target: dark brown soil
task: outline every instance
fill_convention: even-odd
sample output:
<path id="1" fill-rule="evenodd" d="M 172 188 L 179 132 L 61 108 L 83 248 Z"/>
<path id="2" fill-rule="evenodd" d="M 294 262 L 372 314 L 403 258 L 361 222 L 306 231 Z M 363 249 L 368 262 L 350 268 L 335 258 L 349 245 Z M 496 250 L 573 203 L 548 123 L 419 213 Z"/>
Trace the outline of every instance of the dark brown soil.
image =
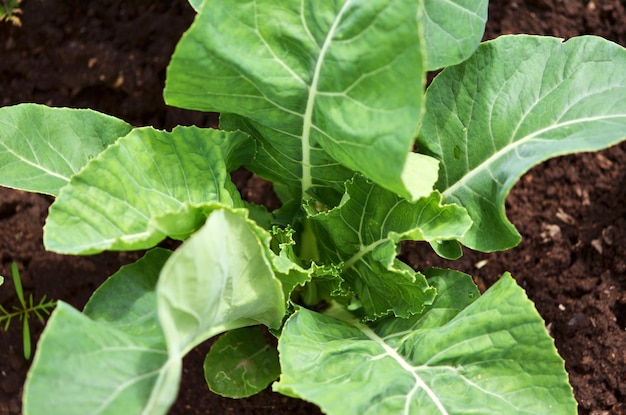
<path id="1" fill-rule="evenodd" d="M 508 213 L 525 239 L 512 251 L 487 255 L 467 252 L 461 260 L 450 264 L 433 256 L 423 245 L 405 244 L 402 256 L 419 269 L 430 265 L 449 266 L 473 274 L 481 290 L 486 288 L 508 269 L 537 305 L 565 361 L 582 414 L 626 414 L 626 254 L 626 144 L 599 153 L 564 157 L 542 164 L 524 176 L 508 199 Z M 177 124 L 215 125 L 215 116 L 166 108 L 161 97 L 166 65 L 180 34 L 191 23 L 193 13 L 185 0 L 101 0 L 93 3 L 80 0 L 24 0 L 23 26 L 19 28 L 0 22 L 0 105 L 9 105 L 22 102 L 38 102 L 56 106 L 90 107 L 122 118 L 134 124 L 170 128 Z M 137 259 L 137 253 L 111 253 L 88 257 L 69 257 L 43 252 L 41 230 L 51 198 L 0 188 L 0 275 L 9 276 L 10 262 L 17 261 L 23 277 L 25 291 L 38 298 L 44 294 L 81 308 L 95 288 L 121 265 Z M 565 38 L 581 34 L 597 34 L 626 46 L 626 14 L 624 1 L 542 0 L 492 0 L 486 39 L 505 33 L 551 34 Z M 208 344 L 195 349 L 186 359 L 180 397 L 170 414 L 319 414 L 316 407 L 268 392 L 249 399 L 236 401 L 217 397 L 207 390 L 202 376 L 201 363 Z M 21 328 L 18 322 L 0 336 L 0 415 L 20 414 L 20 395 L 28 365 L 21 355 Z M 271 192 L 266 184 L 240 171 L 235 178 L 245 196 L 260 202 Z M 8 307 L 17 303 L 9 280 L 0 289 L 0 303 Z M 42 331 L 43 324 L 34 323 L 35 338 Z"/>

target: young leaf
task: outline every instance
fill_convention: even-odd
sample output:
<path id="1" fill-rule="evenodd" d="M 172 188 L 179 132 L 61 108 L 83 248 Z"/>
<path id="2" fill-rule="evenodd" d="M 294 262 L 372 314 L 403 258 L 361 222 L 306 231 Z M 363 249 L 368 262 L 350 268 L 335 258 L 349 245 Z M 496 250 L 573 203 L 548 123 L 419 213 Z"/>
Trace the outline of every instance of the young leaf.
<path id="1" fill-rule="evenodd" d="M 30 359 L 32 350 L 31 345 L 31 336 L 29 322 L 29 315 L 25 313 L 22 317 L 23 321 L 22 334 L 23 332 L 23 344 L 24 357 L 27 361 Z"/>
<path id="2" fill-rule="evenodd" d="M 314 264 L 306 270 L 297 264 L 300 260 L 294 252 L 295 241 L 293 239 L 294 230 L 290 228 L 283 229 L 283 228 L 274 227 L 271 232 L 272 238 L 271 242 L 272 252 L 268 254 L 273 266 L 276 276 L 281 282 L 285 299 L 289 301 L 292 291 L 298 286 L 302 286 L 311 279 L 318 269 Z"/>
<path id="3" fill-rule="evenodd" d="M 18 266 L 16 262 L 12 262 L 11 267 L 12 277 L 16 294 L 21 305 L 24 310 L 28 308 L 24 296 L 23 289 L 19 272 Z"/>
<path id="4" fill-rule="evenodd" d="M 60 108 L 52 108 L 35 104 L 22 104 L 0 108 L 0 185 L 22 190 L 43 193 L 56 196 L 62 187 L 68 184 L 71 177 L 109 145 L 128 133 L 132 127 L 121 120 L 91 110 Z"/>
<path id="5" fill-rule="evenodd" d="M 262 323 L 274 328 L 280 326 L 286 308 L 279 281 L 275 278 L 266 256 L 269 249 L 269 235 L 239 212 L 218 209 L 210 215 L 205 225 L 170 256 L 168 251 L 161 249 L 151 250 L 141 261 L 123 268 L 106 282 L 94 295 L 82 314 L 61 302 L 51 317 L 42 337 L 25 387 L 24 408 L 29 415 L 63 415 L 138 414 L 163 415 L 175 399 L 181 374 L 183 356 L 196 345 L 214 335 L 226 330 Z"/>
<path id="6" fill-rule="evenodd" d="M 504 214 L 504 202 L 509 190 L 522 174 L 538 163 L 552 157 L 569 153 L 602 149 L 623 140 L 626 134 L 626 49 L 598 37 L 573 38 L 564 43 L 560 39 L 521 35 L 502 37 L 483 44 L 472 58 L 457 66 L 445 70 L 436 78 L 427 91 L 427 109 L 418 140 L 420 150 L 441 160 L 441 172 L 437 187 L 449 201 L 460 202 L 468 211 L 475 224 L 461 240 L 466 246 L 483 251 L 503 250 L 516 245 L 521 237 Z"/>
<path id="7" fill-rule="evenodd" d="M 210 389 L 214 392 L 223 396 L 233 398 L 241 398 L 251 396 L 262 391 L 281 374 L 277 349 L 269 344 L 265 334 L 257 327 L 248 327 L 226 332 L 212 346 L 204 361 L 205 378 Z"/>
<path id="8" fill-rule="evenodd" d="M 436 178 L 437 163 L 429 157 L 411 155 L 410 151 L 422 110 L 424 75 L 424 50 L 420 24 L 421 2 L 412 0 L 346 0 L 338 2 L 255 0 L 238 1 L 226 7 L 218 0 L 203 1 L 194 23 L 179 43 L 168 68 L 165 97 L 168 104 L 190 109 L 235 114 L 247 118 L 246 123 L 257 132 L 264 164 L 256 164 L 272 181 L 298 186 L 291 192 L 306 200 L 315 195 L 316 187 L 336 186 L 336 175 L 325 171 L 337 168 L 337 162 L 351 170 L 359 171 L 380 185 L 412 200 L 429 193 Z M 297 178 L 295 183 L 285 181 L 284 177 Z M 289 159 L 289 168 L 285 173 L 284 161 Z M 416 165 L 421 173 L 415 174 Z M 272 155 L 281 156 L 274 161 Z"/>
<path id="9" fill-rule="evenodd" d="M 24 358 L 29 361 L 31 354 L 31 342 L 29 320 L 30 316 L 28 311 L 33 309 L 33 299 L 31 293 L 30 302 L 27 303 L 24 294 L 20 276 L 18 266 L 16 262 L 12 262 L 11 269 L 15 292 L 17 296 L 23 311 L 24 312 L 19 314 L 23 324 L 22 329 Z"/>
<path id="10" fill-rule="evenodd" d="M 44 231 L 44 242 L 48 250 L 62 253 L 89 254 L 107 250 L 149 249 L 167 236 L 183 240 L 203 224 L 208 214 L 218 206 L 242 206 L 240 196 L 228 174 L 254 155 L 254 144 L 246 134 L 238 132 L 231 133 L 192 127 L 177 127 L 170 133 L 149 128 L 136 129 L 106 150 L 73 178 L 51 207 Z"/>
<path id="11" fill-rule="evenodd" d="M 400 265 L 399 261 L 394 260 L 397 254 L 397 244 L 403 240 L 425 240 L 436 245 L 436 241 L 460 239 L 472 223 L 465 210 L 457 205 L 443 205 L 441 194 L 435 193 L 416 202 L 410 202 L 368 181 L 361 176 L 357 176 L 346 185 L 346 195 L 340 205 L 326 213 L 320 213 L 309 218 L 316 234 L 321 259 L 343 264 L 342 277 L 353 287 L 364 307 L 369 319 L 374 319 L 392 312 L 397 316 L 405 317 L 420 312 L 424 306 L 433 300 L 435 292 L 427 283 L 423 275 Z"/>
<path id="12" fill-rule="evenodd" d="M 435 273 L 446 278 L 430 280 L 438 288 L 442 282 L 452 281 L 423 313 L 408 320 L 397 319 L 385 320 L 375 326 L 367 326 L 353 318 L 332 318 L 302 308 L 286 322 L 279 343 L 280 360 L 283 374 L 273 389 L 288 395 L 302 398 L 318 404 L 325 413 L 331 415 L 391 413 L 456 415 L 473 413 L 492 414 L 575 415 L 577 406 L 562 363 L 540 317 L 521 289 L 507 274 L 480 298 L 470 278 L 454 271 L 440 270 Z M 448 308 L 451 304 L 456 307 L 468 305 L 462 310 Z M 461 305 L 456 301 L 465 298 Z"/>
<path id="13" fill-rule="evenodd" d="M 423 13 L 421 17 L 426 42 L 427 70 L 431 71 L 459 63 L 471 56 L 478 46 L 484 33 L 488 9 L 489 0 L 451 0 L 443 2 L 438 0 L 425 0 Z"/>

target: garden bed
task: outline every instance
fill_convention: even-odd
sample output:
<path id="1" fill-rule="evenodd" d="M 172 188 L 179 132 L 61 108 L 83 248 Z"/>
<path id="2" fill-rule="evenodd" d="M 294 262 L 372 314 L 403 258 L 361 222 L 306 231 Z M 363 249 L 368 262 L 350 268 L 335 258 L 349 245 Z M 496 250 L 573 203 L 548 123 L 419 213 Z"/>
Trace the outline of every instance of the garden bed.
<path id="1" fill-rule="evenodd" d="M 541 165 L 526 174 L 508 197 L 508 215 L 525 238 L 518 247 L 505 253 L 479 254 L 468 251 L 453 267 L 472 274 L 482 291 L 506 271 L 510 271 L 538 307 L 564 359 L 582 414 L 626 414 L 626 256 L 626 186 L 626 144 L 602 152 L 557 158 Z M 169 128 L 177 124 L 216 125 L 216 116 L 166 108 L 161 97 L 167 62 L 179 37 L 194 17 L 186 1 L 127 2 L 108 0 L 96 2 L 39 0 L 24 0 L 22 28 L 0 23 L 0 98 L 2 106 L 25 102 L 37 102 L 55 106 L 89 107 L 121 118 L 133 124 Z M 26 293 L 60 299 L 81 308 L 95 288 L 122 265 L 140 257 L 134 253 L 109 253 L 88 257 L 60 256 L 43 251 L 41 230 L 51 198 L 0 188 L 0 274 L 8 276 L 12 260 L 19 264 Z M 566 38 L 591 32 L 626 46 L 626 12 L 619 1 L 591 2 L 572 0 L 493 1 L 491 5 L 486 39 L 505 33 L 549 34 Z M 217 397 L 208 392 L 202 374 L 201 363 L 209 345 L 203 343 L 186 358 L 181 392 L 171 414 L 235 414 L 320 413 L 314 406 L 267 392 L 249 399 L 237 401 Z M 0 336 L 0 414 L 20 414 L 20 396 L 28 366 L 21 353 L 21 324 L 15 324 Z M 271 189 L 263 182 L 241 171 L 234 177 L 245 198 L 273 203 Z M 413 266 L 422 269 L 429 265 L 450 266 L 419 244 L 406 243 L 402 255 Z M 9 280 L 0 289 L 0 304 L 8 306 L 17 303 Z M 42 331 L 43 325 L 34 323 L 34 338 Z"/>

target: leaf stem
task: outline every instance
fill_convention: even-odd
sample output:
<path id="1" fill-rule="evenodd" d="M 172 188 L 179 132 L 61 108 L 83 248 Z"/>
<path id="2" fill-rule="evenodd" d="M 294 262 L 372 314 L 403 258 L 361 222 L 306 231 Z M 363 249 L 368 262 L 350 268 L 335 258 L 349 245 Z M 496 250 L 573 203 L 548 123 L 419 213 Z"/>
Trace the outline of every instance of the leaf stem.
<path id="1" fill-rule="evenodd" d="M 377 247 L 390 240 L 389 238 L 383 238 L 369 245 L 365 246 L 361 246 L 358 252 L 354 254 L 351 258 L 344 262 L 342 269 L 344 272 L 351 267 L 368 253 L 374 251 Z"/>
<path id="2" fill-rule="evenodd" d="M 325 56 L 332 42 L 335 33 L 343 16 L 353 0 L 347 0 L 344 4 L 335 18 L 330 28 L 322 46 L 316 63 L 310 87 L 305 111 L 303 119 L 302 138 L 302 199 L 305 201 L 311 200 L 311 195 L 307 192 L 312 187 L 311 160 L 311 132 L 313 125 L 313 111 L 318 90 L 317 91 Z"/>

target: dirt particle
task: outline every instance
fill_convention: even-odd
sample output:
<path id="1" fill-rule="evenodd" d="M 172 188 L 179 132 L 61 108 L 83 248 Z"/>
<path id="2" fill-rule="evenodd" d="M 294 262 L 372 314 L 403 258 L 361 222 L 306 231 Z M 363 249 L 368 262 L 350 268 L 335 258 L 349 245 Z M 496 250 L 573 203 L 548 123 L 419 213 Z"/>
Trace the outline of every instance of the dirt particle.
<path id="1" fill-rule="evenodd" d="M 559 207 L 557 213 L 556 212 L 556 217 L 563 222 L 569 225 L 575 225 L 576 221 L 570 214 L 566 213 L 563 209 Z"/>
<path id="2" fill-rule="evenodd" d="M 610 225 L 609 226 L 603 229 L 602 232 L 602 239 L 607 245 L 612 246 L 617 237 L 618 233 L 617 227 Z"/>
<path id="3" fill-rule="evenodd" d="M 604 253 L 603 252 L 603 249 L 602 240 L 598 238 L 599 239 L 595 239 L 590 242 L 591 246 L 600 254 Z"/>

